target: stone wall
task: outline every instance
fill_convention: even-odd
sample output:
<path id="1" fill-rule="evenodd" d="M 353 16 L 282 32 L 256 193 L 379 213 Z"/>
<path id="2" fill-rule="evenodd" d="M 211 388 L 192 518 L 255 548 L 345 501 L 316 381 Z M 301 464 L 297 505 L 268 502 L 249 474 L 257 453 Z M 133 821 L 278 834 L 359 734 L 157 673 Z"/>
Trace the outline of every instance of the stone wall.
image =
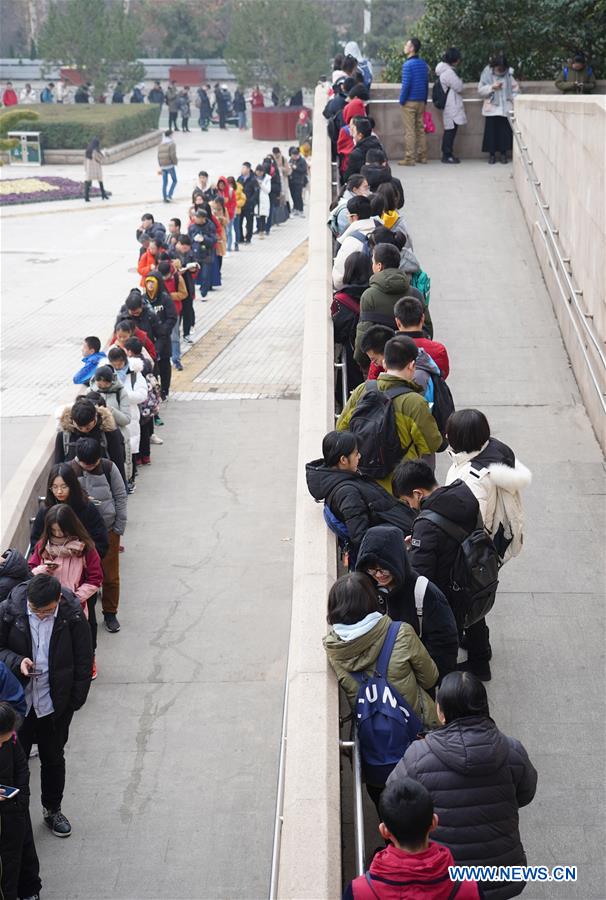
<path id="1" fill-rule="evenodd" d="M 375 119 L 377 132 L 380 136 L 390 158 L 398 160 L 403 157 L 403 137 L 402 112 L 399 104 L 400 84 L 378 83 L 372 86 L 369 114 Z M 484 122 L 481 112 L 482 101 L 478 96 L 476 83 L 465 84 L 463 96 L 468 123 L 458 129 L 455 148 L 456 155 L 463 159 L 483 158 L 481 150 Z M 427 108 L 432 114 L 436 128 L 435 134 L 428 136 L 429 157 L 433 159 L 440 158 L 440 145 L 442 133 L 442 119 L 440 110 L 434 110 L 430 101 Z M 553 82 L 521 82 L 521 94 L 553 94 L 556 90 Z M 598 88 L 599 93 L 606 93 L 606 81 L 599 81 Z"/>
<path id="2" fill-rule="evenodd" d="M 557 231 L 556 239 L 564 259 L 568 260 L 576 295 L 568 289 L 565 278 L 558 274 L 553 251 L 550 247 L 547 227 L 537 204 L 521 154 L 517 149 L 514 153 L 514 181 L 577 381 L 590 418 L 602 447 L 606 452 L 606 418 L 600 396 L 606 396 L 606 368 L 588 333 L 586 324 L 604 353 L 606 349 L 606 197 L 605 171 L 606 151 L 606 98 L 602 96 L 570 97 L 561 96 L 521 96 L 516 103 L 515 119 L 526 159 L 532 161 L 531 175 L 535 176 L 549 222 Z M 587 356 L 598 382 L 598 387 L 592 382 Z"/>
<path id="3" fill-rule="evenodd" d="M 138 137 L 111 147 L 104 149 L 105 157 L 105 164 L 112 164 L 159 144 L 162 136 L 162 130 L 154 130 Z M 51 165 L 77 165 L 82 166 L 84 161 L 84 150 L 78 150 L 46 149 L 43 154 L 44 164 Z"/>

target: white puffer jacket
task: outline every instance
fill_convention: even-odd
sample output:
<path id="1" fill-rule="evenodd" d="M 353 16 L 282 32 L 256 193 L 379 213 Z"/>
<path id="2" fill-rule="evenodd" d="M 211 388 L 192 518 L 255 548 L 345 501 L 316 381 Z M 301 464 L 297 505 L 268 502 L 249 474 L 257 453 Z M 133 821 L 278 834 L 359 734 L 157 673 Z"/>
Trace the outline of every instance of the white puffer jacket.
<path id="1" fill-rule="evenodd" d="M 139 404 L 144 402 L 147 396 L 147 383 L 142 373 L 143 360 L 130 356 L 128 365 L 129 369 L 122 386 L 130 404 L 131 418 L 127 427 L 130 440 L 131 454 L 139 453 L 140 433 L 140 415 Z"/>
<path id="2" fill-rule="evenodd" d="M 491 436 L 479 451 L 454 453 L 449 447 L 452 463 L 445 480 L 446 486 L 457 479 L 464 481 L 477 499 L 485 526 L 491 535 L 503 562 L 518 555 L 522 548 L 524 535 L 524 515 L 520 491 L 531 483 L 532 473 L 516 458 L 511 448 Z"/>

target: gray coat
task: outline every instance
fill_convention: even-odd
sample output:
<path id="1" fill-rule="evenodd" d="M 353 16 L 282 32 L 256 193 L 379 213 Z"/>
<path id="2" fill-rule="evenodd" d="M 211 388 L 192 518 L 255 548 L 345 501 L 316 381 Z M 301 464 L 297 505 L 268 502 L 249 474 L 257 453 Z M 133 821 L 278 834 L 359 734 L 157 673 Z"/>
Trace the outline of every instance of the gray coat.
<path id="1" fill-rule="evenodd" d="M 124 534 L 127 522 L 127 494 L 123 480 L 115 464 L 111 460 L 101 459 L 97 469 L 91 472 L 84 469 L 74 460 L 71 464 L 82 487 L 87 493 L 91 502 L 95 504 L 107 528 L 120 535 Z"/>
<path id="2" fill-rule="evenodd" d="M 84 162 L 85 168 L 85 174 L 86 180 L 91 181 L 95 180 L 98 181 L 103 181 L 102 163 L 104 162 L 104 156 L 102 152 L 98 150 L 94 150 L 90 159 L 85 156 Z"/>
<path id="3" fill-rule="evenodd" d="M 519 832 L 519 808 L 531 802 L 536 792 L 537 774 L 522 743 L 501 733 L 491 718 L 485 717 L 465 717 L 429 733 L 423 740 L 412 743 L 389 777 L 388 782 L 408 776 L 422 783 L 432 796 L 439 823 L 431 837 L 450 848 L 457 863 L 472 865 L 526 865 L 526 859 Z M 481 886 L 489 900 L 503 900 L 521 893 L 524 883 L 486 883 Z"/>

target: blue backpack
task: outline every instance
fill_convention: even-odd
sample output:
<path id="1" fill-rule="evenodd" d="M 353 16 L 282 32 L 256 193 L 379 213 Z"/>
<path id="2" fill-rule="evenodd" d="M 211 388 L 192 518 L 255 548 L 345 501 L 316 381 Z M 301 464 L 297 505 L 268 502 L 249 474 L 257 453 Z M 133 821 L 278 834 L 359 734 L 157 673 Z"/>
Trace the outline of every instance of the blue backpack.
<path id="1" fill-rule="evenodd" d="M 367 782 L 374 785 L 384 785 L 390 773 L 403 756 L 407 748 L 423 730 L 423 725 L 412 708 L 388 682 L 386 675 L 395 642 L 402 622 L 392 622 L 389 627 L 372 676 L 359 672 L 350 673 L 360 686 L 357 697 L 355 714 L 362 761 L 362 766 Z"/>
<path id="2" fill-rule="evenodd" d="M 355 568 L 356 555 L 352 550 L 350 544 L 350 537 L 346 525 L 339 519 L 334 514 L 326 502 L 323 508 L 323 513 L 325 521 L 329 529 L 336 535 L 343 564 L 351 571 Z"/>
<path id="3" fill-rule="evenodd" d="M 425 298 L 425 305 L 429 306 L 430 299 L 431 279 L 422 269 L 420 269 L 411 275 L 410 284 L 422 292 Z"/>

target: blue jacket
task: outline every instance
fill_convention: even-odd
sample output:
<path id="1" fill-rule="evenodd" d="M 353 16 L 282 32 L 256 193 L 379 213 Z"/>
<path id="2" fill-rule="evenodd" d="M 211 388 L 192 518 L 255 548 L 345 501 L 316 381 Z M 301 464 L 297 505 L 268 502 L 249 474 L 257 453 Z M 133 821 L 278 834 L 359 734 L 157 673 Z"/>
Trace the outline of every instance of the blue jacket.
<path id="1" fill-rule="evenodd" d="M 426 102 L 428 95 L 429 73 L 429 68 L 426 62 L 419 57 L 413 56 L 405 61 L 402 67 L 402 84 L 399 102 L 402 105 L 409 101 L 419 101 Z"/>
<path id="2" fill-rule="evenodd" d="M 4 662 L 0 661 L 0 700 L 8 702 L 14 709 L 18 713 L 24 718 L 26 714 L 26 705 L 23 688 L 17 678 L 10 670 Z"/>
<path id="3" fill-rule="evenodd" d="M 73 376 L 73 384 L 84 384 L 88 383 L 103 359 L 106 359 L 106 354 L 102 350 L 82 359 L 84 364 L 80 370 Z"/>

